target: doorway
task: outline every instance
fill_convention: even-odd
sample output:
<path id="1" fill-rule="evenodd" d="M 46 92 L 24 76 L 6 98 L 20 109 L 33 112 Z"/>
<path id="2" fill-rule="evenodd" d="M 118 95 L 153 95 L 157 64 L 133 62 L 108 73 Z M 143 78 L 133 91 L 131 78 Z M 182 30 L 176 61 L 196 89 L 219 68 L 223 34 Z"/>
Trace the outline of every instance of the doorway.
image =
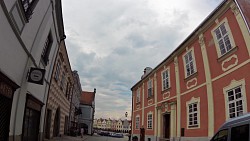
<path id="1" fill-rule="evenodd" d="M 53 136 L 55 137 L 59 136 L 60 124 L 60 110 L 58 107 L 57 109 L 54 120 Z"/>
<path id="2" fill-rule="evenodd" d="M 9 127 L 11 111 L 12 103 L 12 99 L 10 99 L 0 94 L 0 114 L 1 112 L 0 117 L 0 140 L 3 141 L 7 141 L 9 136 Z"/>
<path id="3" fill-rule="evenodd" d="M 52 111 L 49 109 L 47 109 L 46 121 L 45 128 L 45 137 L 46 139 L 50 139 L 50 133 L 51 119 L 51 115 Z"/>
<path id="4" fill-rule="evenodd" d="M 170 113 L 166 113 L 168 114 L 163 115 L 163 126 L 164 138 L 170 138 Z"/>

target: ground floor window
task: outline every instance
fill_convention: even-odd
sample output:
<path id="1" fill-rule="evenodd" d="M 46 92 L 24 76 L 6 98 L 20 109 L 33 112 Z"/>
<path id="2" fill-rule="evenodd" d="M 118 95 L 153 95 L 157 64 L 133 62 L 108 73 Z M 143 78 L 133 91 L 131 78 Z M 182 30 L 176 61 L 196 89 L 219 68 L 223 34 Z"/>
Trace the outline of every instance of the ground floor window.
<path id="1" fill-rule="evenodd" d="M 136 118 L 136 122 L 135 126 L 137 126 L 134 128 L 139 129 L 139 127 L 140 117 L 138 115 Z"/>
<path id="2" fill-rule="evenodd" d="M 147 127 L 148 129 L 152 129 L 152 125 L 153 115 L 152 113 L 149 113 L 147 117 Z"/>
<path id="3" fill-rule="evenodd" d="M 32 96 L 28 94 L 27 97 L 25 111 L 24 115 L 23 132 L 22 137 L 22 141 L 38 141 L 40 124 L 40 119 L 41 109 L 43 104 Z"/>
<path id="4" fill-rule="evenodd" d="M 237 117 L 243 114 L 243 99 L 241 87 L 237 87 L 232 89 L 228 91 L 227 92 L 228 102 L 229 114 L 229 118 L 232 118 Z"/>
<path id="5" fill-rule="evenodd" d="M 8 141 L 9 135 L 10 118 L 11 114 L 12 102 L 13 96 L 16 89 L 20 87 L 16 84 L 6 76 L 2 73 L 0 71 L 0 141 Z"/>
<path id="6" fill-rule="evenodd" d="M 201 98 L 197 97 L 198 98 L 192 97 L 190 101 L 187 101 L 186 105 L 187 109 L 187 128 L 189 129 L 196 128 L 200 128 L 200 99 Z"/>

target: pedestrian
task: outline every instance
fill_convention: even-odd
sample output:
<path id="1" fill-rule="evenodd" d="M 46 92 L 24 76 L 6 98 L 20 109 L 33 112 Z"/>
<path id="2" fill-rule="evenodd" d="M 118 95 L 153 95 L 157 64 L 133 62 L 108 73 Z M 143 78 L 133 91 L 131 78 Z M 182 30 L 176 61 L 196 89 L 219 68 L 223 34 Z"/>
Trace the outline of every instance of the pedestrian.
<path id="1" fill-rule="evenodd" d="M 81 138 L 83 138 L 84 130 L 84 128 L 81 128 Z"/>

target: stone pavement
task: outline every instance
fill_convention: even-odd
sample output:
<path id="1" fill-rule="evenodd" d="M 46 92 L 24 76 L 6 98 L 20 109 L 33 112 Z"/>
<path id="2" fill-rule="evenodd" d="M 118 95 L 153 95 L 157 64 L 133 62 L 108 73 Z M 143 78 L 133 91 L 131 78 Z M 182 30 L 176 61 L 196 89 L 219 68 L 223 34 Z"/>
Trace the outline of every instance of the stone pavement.
<path id="1" fill-rule="evenodd" d="M 88 135 L 84 135 L 82 139 L 81 136 L 74 137 L 70 136 L 66 136 L 64 135 L 60 137 L 53 137 L 53 139 L 47 140 L 43 140 L 46 141 L 85 141 L 89 136 Z"/>

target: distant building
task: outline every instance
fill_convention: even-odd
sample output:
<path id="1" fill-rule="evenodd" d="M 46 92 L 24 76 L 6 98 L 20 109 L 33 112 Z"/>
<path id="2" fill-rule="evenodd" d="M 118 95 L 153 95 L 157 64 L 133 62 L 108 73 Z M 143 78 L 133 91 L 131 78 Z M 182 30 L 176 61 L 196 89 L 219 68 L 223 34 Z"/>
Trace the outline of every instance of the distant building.
<path id="1" fill-rule="evenodd" d="M 79 76 L 77 71 L 75 70 L 71 73 L 73 73 L 74 81 L 73 89 L 72 91 L 72 95 L 70 99 L 71 103 L 70 108 L 70 120 L 69 127 L 74 129 L 77 128 L 78 124 L 78 118 L 81 113 L 82 115 L 82 113 L 79 107 L 80 105 L 80 100 L 82 92 L 82 90 Z"/>
<path id="2" fill-rule="evenodd" d="M 109 118 L 110 119 L 105 119 L 99 118 L 101 119 L 95 119 L 94 122 L 94 128 L 96 129 L 110 131 L 117 132 L 128 133 L 131 129 L 131 121 L 126 119 L 124 120 L 120 120 L 122 119 L 117 120 L 113 119 L 113 120 Z"/>
<path id="3" fill-rule="evenodd" d="M 178 140 L 185 141 L 208 141 L 216 132 L 225 121 L 245 114 L 250 112 L 250 77 L 249 73 L 250 67 L 250 32 L 249 28 L 250 18 L 250 0 L 224 0 L 176 49 L 153 69 L 145 73 L 137 83 L 131 88 L 132 92 L 132 136 L 136 136 L 142 141 Z M 217 140 L 224 140 L 219 133 Z M 241 130 L 241 126 L 234 129 Z M 246 132 L 250 132 L 247 127 Z M 230 130 L 229 134 L 233 133 Z"/>
<path id="4" fill-rule="evenodd" d="M 62 14 L 61 0 L 2 0 L 0 3 L 0 29 L 1 33 L 0 38 L 1 47 L 0 56 L 0 132 L 0 141 L 42 141 L 44 136 L 44 120 L 46 109 L 46 105 L 48 97 L 48 92 L 50 85 L 53 68 L 59 46 L 65 38 Z"/>
<path id="5" fill-rule="evenodd" d="M 94 89 L 94 92 L 89 92 L 83 91 L 81 95 L 80 104 L 79 108 L 80 108 L 82 114 L 78 117 L 79 128 L 83 128 L 85 129 L 85 133 L 91 135 L 93 134 L 93 124 L 94 120 L 95 106 L 95 97 L 96 89 Z"/>

